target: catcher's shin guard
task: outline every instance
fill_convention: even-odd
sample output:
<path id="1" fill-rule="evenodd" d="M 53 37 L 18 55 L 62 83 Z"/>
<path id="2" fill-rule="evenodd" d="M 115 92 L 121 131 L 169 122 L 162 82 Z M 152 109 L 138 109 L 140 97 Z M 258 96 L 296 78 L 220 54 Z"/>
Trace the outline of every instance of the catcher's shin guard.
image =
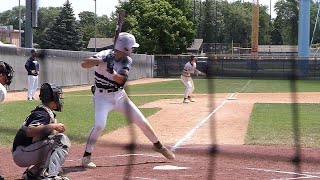
<path id="1" fill-rule="evenodd" d="M 51 137 L 54 142 L 54 144 L 53 148 L 51 152 L 49 152 L 44 168 L 42 175 L 46 177 L 54 177 L 59 175 L 59 174 L 62 170 L 62 166 L 68 154 L 68 150 L 70 147 L 71 146 L 69 138 L 65 135 L 61 133 L 54 135 Z"/>

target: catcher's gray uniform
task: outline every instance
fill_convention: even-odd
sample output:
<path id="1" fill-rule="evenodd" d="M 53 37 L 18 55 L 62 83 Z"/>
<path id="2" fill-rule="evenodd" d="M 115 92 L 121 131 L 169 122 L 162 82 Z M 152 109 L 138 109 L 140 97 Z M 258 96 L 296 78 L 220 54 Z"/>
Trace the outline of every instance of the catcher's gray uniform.
<path id="1" fill-rule="evenodd" d="M 12 151 L 13 161 L 20 167 L 28 167 L 23 176 L 24 179 L 48 179 L 58 177 L 61 179 L 68 179 L 59 175 L 63 168 L 61 168 L 68 154 L 68 150 L 70 146 L 70 141 L 67 136 L 54 130 L 49 132 L 47 131 L 43 131 L 41 136 L 31 137 L 27 137 L 27 128 L 32 127 L 42 126 L 50 124 L 56 124 L 55 114 L 53 112 L 48 106 L 41 104 L 35 108 L 27 118 L 21 127 L 18 131 L 14 139 Z M 62 102 L 60 102 L 61 94 L 60 89 L 54 88 L 46 83 L 40 88 L 40 97 L 43 103 L 50 101 L 55 101 L 58 105 L 56 110 L 61 110 Z M 43 92 L 48 93 L 49 91 L 49 95 L 45 95 Z M 53 88 L 50 90 L 43 88 Z"/>

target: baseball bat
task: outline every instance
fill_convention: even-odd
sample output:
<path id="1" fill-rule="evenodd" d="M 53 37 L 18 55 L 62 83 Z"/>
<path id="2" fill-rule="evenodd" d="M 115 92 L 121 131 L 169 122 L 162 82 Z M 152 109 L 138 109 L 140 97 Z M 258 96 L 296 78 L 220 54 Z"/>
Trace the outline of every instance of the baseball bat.
<path id="1" fill-rule="evenodd" d="M 114 49 L 119 35 L 121 31 L 124 19 L 125 13 L 126 13 L 124 9 L 120 9 L 118 15 L 117 25 L 116 26 L 114 38 L 114 46 L 113 50 Z"/>

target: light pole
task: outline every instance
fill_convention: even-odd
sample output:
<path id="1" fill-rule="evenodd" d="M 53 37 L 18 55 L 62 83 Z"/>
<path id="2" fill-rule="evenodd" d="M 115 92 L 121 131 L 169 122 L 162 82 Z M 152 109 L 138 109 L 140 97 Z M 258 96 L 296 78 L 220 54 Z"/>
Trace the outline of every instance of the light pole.
<path id="1" fill-rule="evenodd" d="M 95 46 L 95 53 L 96 51 L 96 35 L 97 31 L 96 24 L 96 0 L 94 0 L 95 2 L 95 14 L 94 19 L 95 33 L 95 44 L 94 42 Z"/>
<path id="2" fill-rule="evenodd" d="M 20 0 L 19 1 L 19 46 L 21 49 L 21 7 Z"/>
<path id="3" fill-rule="evenodd" d="M 272 26 L 271 19 L 272 19 L 271 14 L 272 10 L 271 12 L 271 0 L 270 1 L 270 7 L 268 8 L 270 8 L 269 23 L 269 54 L 271 54 L 271 24 Z"/>

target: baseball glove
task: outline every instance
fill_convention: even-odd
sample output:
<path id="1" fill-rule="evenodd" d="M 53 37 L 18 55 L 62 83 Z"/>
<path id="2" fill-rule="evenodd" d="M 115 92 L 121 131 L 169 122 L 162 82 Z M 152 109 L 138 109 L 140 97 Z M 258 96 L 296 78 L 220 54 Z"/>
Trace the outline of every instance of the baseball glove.
<path id="1" fill-rule="evenodd" d="M 203 71 L 196 70 L 195 72 L 196 76 L 206 76 L 206 73 L 202 72 Z"/>

